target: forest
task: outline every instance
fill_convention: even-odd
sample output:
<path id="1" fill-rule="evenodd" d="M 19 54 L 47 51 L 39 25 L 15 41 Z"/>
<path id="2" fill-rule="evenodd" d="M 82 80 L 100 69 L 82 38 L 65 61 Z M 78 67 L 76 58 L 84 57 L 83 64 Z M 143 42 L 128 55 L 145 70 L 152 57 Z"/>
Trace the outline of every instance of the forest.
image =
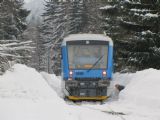
<path id="1" fill-rule="evenodd" d="M 112 38 L 114 42 L 114 72 L 133 72 L 144 69 L 151 68 L 160 69 L 160 1 L 158 0 L 44 0 L 44 6 L 43 13 L 40 15 L 41 19 L 35 20 L 34 17 L 28 22 L 27 19 L 31 12 L 24 7 L 25 1 L 21 0 L 0 0 L 0 75 L 4 72 L 14 64 L 17 63 L 25 64 L 34 68 L 39 71 L 45 71 L 49 73 L 55 73 L 56 75 L 60 75 L 61 67 L 61 43 L 64 37 L 70 34 L 83 33 L 89 33 L 104 34 Z"/>

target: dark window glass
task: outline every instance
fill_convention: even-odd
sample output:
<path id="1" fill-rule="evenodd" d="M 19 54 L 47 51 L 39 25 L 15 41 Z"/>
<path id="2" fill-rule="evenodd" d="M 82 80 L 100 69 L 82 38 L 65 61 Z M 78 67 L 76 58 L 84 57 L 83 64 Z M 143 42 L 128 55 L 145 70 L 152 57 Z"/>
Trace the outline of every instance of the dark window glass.
<path id="1" fill-rule="evenodd" d="M 68 45 L 68 55 L 69 65 L 69 69 L 91 69 L 89 68 L 98 69 L 106 69 L 107 65 L 108 51 L 108 45 Z"/>

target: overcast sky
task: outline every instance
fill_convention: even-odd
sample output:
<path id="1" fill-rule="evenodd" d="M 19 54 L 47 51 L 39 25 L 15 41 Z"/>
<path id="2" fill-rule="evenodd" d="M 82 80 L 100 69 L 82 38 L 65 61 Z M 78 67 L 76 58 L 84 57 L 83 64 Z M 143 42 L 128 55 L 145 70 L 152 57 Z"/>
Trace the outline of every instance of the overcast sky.
<path id="1" fill-rule="evenodd" d="M 29 2 L 33 0 L 24 0 L 24 2 L 28 3 Z"/>

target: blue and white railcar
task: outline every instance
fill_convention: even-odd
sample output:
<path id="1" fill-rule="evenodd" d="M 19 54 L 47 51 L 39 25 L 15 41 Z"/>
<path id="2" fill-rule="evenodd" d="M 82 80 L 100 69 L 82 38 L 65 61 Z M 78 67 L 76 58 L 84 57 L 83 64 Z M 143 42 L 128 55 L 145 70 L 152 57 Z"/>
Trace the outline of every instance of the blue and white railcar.
<path id="1" fill-rule="evenodd" d="M 113 41 L 108 37 L 104 35 L 98 34 L 74 34 L 66 37 L 64 39 L 62 43 L 62 59 L 61 64 L 62 68 L 63 90 L 65 94 L 69 99 L 74 100 L 102 100 L 107 99 L 107 89 L 112 78 L 113 58 Z"/>

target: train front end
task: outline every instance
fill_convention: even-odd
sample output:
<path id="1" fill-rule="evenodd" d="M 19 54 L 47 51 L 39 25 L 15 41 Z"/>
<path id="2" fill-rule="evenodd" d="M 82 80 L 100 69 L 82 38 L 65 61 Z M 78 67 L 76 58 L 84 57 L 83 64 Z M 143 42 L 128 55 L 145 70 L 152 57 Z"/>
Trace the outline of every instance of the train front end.
<path id="1" fill-rule="evenodd" d="M 111 39 L 110 38 L 103 35 L 91 34 L 74 34 L 76 35 L 71 35 L 65 38 L 62 44 L 62 70 L 63 86 L 63 90 L 66 96 L 71 100 L 103 100 L 107 99 L 107 89 L 109 85 L 112 78 L 113 58 L 113 43 Z"/>

